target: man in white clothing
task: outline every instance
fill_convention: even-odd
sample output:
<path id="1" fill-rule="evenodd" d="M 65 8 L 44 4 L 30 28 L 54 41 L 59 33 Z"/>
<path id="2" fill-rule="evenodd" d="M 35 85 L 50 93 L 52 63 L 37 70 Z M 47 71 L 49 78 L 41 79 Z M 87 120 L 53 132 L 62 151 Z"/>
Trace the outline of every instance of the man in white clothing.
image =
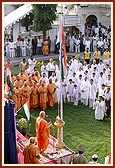
<path id="1" fill-rule="evenodd" d="M 56 78 L 55 80 L 56 90 L 54 94 L 55 96 L 54 95 L 55 99 L 55 103 L 59 103 L 60 101 L 60 97 L 61 99 L 60 94 L 60 80 L 59 80 Z"/>
<path id="2" fill-rule="evenodd" d="M 99 164 L 98 161 L 98 156 L 99 155 L 96 154 L 92 155 L 92 160 L 94 160 L 88 163 L 90 164 Z"/>
<path id="3" fill-rule="evenodd" d="M 52 58 L 50 58 L 50 62 L 47 64 L 48 76 L 49 78 L 51 76 L 52 72 L 55 72 L 55 68 L 54 63 Z"/>
<path id="4" fill-rule="evenodd" d="M 48 77 L 48 73 L 47 66 L 45 61 L 43 61 L 43 65 L 41 67 L 41 74 L 42 76 L 44 72 L 46 75 L 46 77 Z"/>
<path id="5" fill-rule="evenodd" d="M 22 56 L 26 56 L 26 49 L 27 45 L 25 40 L 23 39 L 21 42 L 21 46 Z"/>
<path id="6" fill-rule="evenodd" d="M 87 77 L 85 77 L 81 84 L 80 88 L 81 90 L 81 98 L 83 101 L 83 105 L 87 106 L 88 104 L 89 88 L 89 82 Z"/>
<path id="7" fill-rule="evenodd" d="M 6 57 L 9 57 L 9 41 L 10 40 L 6 39 L 5 46 Z"/>
<path id="8" fill-rule="evenodd" d="M 67 85 L 67 98 L 68 102 L 73 102 L 73 93 L 74 85 L 71 78 L 70 80 L 69 78 L 69 83 Z"/>
<path id="9" fill-rule="evenodd" d="M 42 54 L 42 46 L 43 40 L 39 37 L 41 36 L 38 36 L 37 41 L 37 53 L 38 55 Z"/>
<path id="10" fill-rule="evenodd" d="M 93 79 L 90 79 L 89 92 L 89 107 L 92 108 L 93 106 L 94 100 L 95 102 L 96 94 L 96 87 L 94 83 Z"/>
<path id="11" fill-rule="evenodd" d="M 29 72 L 32 72 L 33 71 L 36 64 L 36 62 L 35 58 L 33 58 L 32 54 L 28 60 L 28 66 Z"/>
<path id="12" fill-rule="evenodd" d="M 90 51 L 90 41 L 88 37 L 85 41 L 85 49 L 86 51 L 88 47 L 89 51 Z"/>
<path id="13" fill-rule="evenodd" d="M 52 75 L 48 78 L 53 80 L 52 81 L 54 84 L 55 82 L 56 76 L 54 71 L 53 73 L 52 71 Z"/>
<path id="14" fill-rule="evenodd" d="M 75 37 L 71 35 L 69 38 L 70 50 L 69 48 L 70 52 L 74 52 L 74 45 Z"/>
<path id="15" fill-rule="evenodd" d="M 75 39 L 75 52 L 78 53 L 80 52 L 80 41 L 78 37 Z"/>
<path id="16" fill-rule="evenodd" d="M 10 58 L 13 58 L 14 56 L 14 42 L 11 40 L 10 39 L 9 46 L 9 52 Z"/>
<path id="17" fill-rule="evenodd" d="M 78 101 L 79 99 L 82 103 L 81 98 L 81 91 L 80 87 L 83 79 L 82 80 L 82 75 L 79 75 L 77 86 L 78 86 Z"/>
<path id="18" fill-rule="evenodd" d="M 74 106 L 78 106 L 78 89 L 76 84 L 74 84 L 73 94 L 73 98 Z"/>
<path id="19" fill-rule="evenodd" d="M 105 102 L 102 97 L 103 96 L 99 96 L 98 100 L 94 102 L 93 107 L 94 105 L 95 113 L 95 119 L 98 120 L 103 120 L 105 111 Z"/>
<path id="20" fill-rule="evenodd" d="M 103 84 L 105 83 L 105 81 L 103 77 L 103 72 L 101 72 L 99 77 L 98 80 L 97 86 L 98 92 L 101 87 L 102 85 Z"/>
<path id="21" fill-rule="evenodd" d="M 45 73 L 43 73 L 42 76 L 39 81 L 42 83 L 48 84 L 49 83 L 49 79 L 47 78 Z"/>
<path id="22" fill-rule="evenodd" d="M 105 85 L 103 84 L 102 84 L 100 89 L 99 87 L 98 97 L 100 96 L 104 97 L 103 96 L 105 92 Z"/>

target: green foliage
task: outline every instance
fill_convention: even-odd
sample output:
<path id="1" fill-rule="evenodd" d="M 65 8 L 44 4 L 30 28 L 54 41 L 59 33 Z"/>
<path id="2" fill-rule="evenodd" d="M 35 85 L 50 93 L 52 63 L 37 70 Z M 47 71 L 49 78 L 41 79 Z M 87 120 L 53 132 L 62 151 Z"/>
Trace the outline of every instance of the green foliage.
<path id="1" fill-rule="evenodd" d="M 28 26 L 32 25 L 33 23 L 33 13 L 29 13 L 29 15 L 25 15 L 27 16 L 21 20 L 21 26 L 26 27 L 27 32 L 28 30 Z"/>
<path id="2" fill-rule="evenodd" d="M 34 4 L 32 5 L 33 7 L 32 11 L 34 16 L 34 25 L 35 31 L 46 31 L 51 29 L 52 27 L 53 21 L 57 20 L 56 19 L 56 11 L 57 11 L 56 9 L 57 5 L 55 4 Z"/>
<path id="3" fill-rule="evenodd" d="M 28 127 L 28 123 L 26 119 L 25 118 L 21 118 L 21 120 L 20 118 L 17 124 L 17 127 L 21 130 L 22 129 L 26 129 Z"/>

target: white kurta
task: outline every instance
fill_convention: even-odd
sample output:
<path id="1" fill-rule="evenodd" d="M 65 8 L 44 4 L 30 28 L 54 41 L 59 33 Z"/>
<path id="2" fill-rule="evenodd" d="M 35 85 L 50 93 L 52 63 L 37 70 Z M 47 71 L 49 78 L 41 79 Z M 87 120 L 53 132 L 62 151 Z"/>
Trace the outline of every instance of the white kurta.
<path id="1" fill-rule="evenodd" d="M 31 73 L 34 69 L 36 62 L 34 57 L 32 61 L 29 57 L 28 62 L 29 65 L 28 68 Z"/>
<path id="2" fill-rule="evenodd" d="M 93 107 L 93 104 L 95 100 L 96 96 L 96 86 L 93 82 L 93 84 L 90 84 L 89 87 L 89 107 Z"/>
<path id="3" fill-rule="evenodd" d="M 47 65 L 42 65 L 41 68 L 41 76 L 44 72 L 48 78 L 48 72 L 46 66 Z"/>
<path id="4" fill-rule="evenodd" d="M 79 105 L 78 104 L 78 88 L 74 88 L 73 91 L 73 101 L 75 106 Z"/>
<path id="5" fill-rule="evenodd" d="M 96 101 L 94 104 L 95 112 L 95 119 L 98 120 L 103 120 L 105 111 L 105 102 L 104 101 L 98 102 L 100 101 Z"/>
<path id="6" fill-rule="evenodd" d="M 80 87 L 81 91 L 81 99 L 83 99 L 83 103 L 84 105 L 88 105 L 88 101 L 89 91 L 89 82 L 90 81 L 86 80 L 87 81 L 83 80 Z"/>
<path id="7" fill-rule="evenodd" d="M 55 96 L 55 103 L 59 102 L 58 103 L 60 102 L 60 97 L 61 99 L 60 94 L 60 81 L 56 81 L 58 82 L 55 82 L 56 88 L 56 90 L 54 94 Z"/>
<path id="8" fill-rule="evenodd" d="M 14 55 L 14 42 L 9 42 L 9 53 L 10 57 L 12 57 L 13 59 Z"/>

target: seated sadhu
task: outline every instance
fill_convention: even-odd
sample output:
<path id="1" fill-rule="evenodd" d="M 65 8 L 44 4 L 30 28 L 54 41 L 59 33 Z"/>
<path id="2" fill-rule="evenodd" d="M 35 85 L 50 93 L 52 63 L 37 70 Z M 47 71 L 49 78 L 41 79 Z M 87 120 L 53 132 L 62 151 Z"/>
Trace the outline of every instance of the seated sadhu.
<path id="1" fill-rule="evenodd" d="M 29 144 L 26 145 L 23 152 L 24 158 L 24 163 L 27 164 L 40 164 L 39 158 L 40 160 L 40 154 L 39 156 L 40 152 L 38 148 L 35 144 L 35 139 L 36 138 L 32 137 L 31 136 Z"/>

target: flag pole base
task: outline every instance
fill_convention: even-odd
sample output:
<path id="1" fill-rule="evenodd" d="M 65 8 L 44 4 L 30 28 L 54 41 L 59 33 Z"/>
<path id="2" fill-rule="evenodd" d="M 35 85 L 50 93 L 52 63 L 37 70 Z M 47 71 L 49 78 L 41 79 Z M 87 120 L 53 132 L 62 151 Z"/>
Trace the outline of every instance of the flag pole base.
<path id="1" fill-rule="evenodd" d="M 59 121 L 55 120 L 57 121 L 53 124 L 57 127 L 58 131 L 57 134 L 58 144 L 57 142 L 56 147 L 63 148 L 65 145 L 63 141 L 62 143 L 62 131 L 61 131 L 65 123 L 65 122 L 61 120 L 62 121 Z"/>

